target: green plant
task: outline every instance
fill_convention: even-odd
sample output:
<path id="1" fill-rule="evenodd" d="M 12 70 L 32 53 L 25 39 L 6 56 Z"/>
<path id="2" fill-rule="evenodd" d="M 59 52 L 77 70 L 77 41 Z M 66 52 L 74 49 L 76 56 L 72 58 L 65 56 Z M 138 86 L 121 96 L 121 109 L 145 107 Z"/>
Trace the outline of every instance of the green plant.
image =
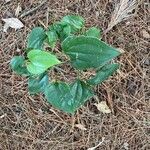
<path id="1" fill-rule="evenodd" d="M 28 87 L 30 94 L 42 93 L 46 96 L 47 101 L 55 107 L 68 113 L 74 114 L 75 111 L 89 99 L 94 96 L 93 86 L 101 83 L 111 75 L 119 68 L 119 64 L 111 64 L 110 61 L 114 58 L 121 54 L 117 49 L 111 47 L 101 40 L 101 32 L 97 27 L 93 27 L 86 31 L 85 32 L 83 28 L 84 24 L 84 20 L 82 17 L 74 15 L 70 15 L 63 17 L 61 21 L 53 24 L 46 30 L 40 27 L 35 27 L 28 36 L 27 41 L 26 56 L 14 56 L 10 63 L 12 69 L 17 73 L 28 77 Z M 55 65 L 62 66 L 66 63 L 70 63 L 78 74 L 77 79 L 71 83 L 67 83 L 60 81 L 55 81 L 49 80 L 48 71 L 57 67 Z M 53 54 L 55 47 L 60 40 L 62 50 L 60 53 L 67 56 L 67 62 L 62 61 L 61 57 L 58 59 L 56 55 Z M 82 72 L 91 68 L 95 69 L 96 75 L 91 77 L 87 79 L 82 80 Z M 44 44 L 47 43 L 51 49 L 51 52 L 44 50 Z"/>

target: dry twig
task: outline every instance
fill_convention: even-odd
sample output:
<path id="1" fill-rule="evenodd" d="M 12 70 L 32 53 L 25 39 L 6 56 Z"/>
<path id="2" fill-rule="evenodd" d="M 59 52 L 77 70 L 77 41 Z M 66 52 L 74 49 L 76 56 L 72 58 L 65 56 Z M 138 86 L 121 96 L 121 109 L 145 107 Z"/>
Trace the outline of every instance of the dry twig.
<path id="1" fill-rule="evenodd" d="M 36 7 L 31 9 L 28 11 L 21 14 L 20 17 L 22 18 L 26 16 L 35 11 L 45 4 L 47 1 L 48 0 L 43 0 L 45 1 L 41 2 L 41 4 L 40 4 Z"/>

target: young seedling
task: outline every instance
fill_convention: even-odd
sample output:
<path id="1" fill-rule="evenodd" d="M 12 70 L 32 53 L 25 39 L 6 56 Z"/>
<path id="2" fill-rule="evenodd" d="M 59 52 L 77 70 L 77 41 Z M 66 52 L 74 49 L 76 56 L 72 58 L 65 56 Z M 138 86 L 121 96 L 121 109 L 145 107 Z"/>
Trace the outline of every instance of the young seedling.
<path id="1" fill-rule="evenodd" d="M 95 27 L 93 27 L 84 32 L 83 32 L 82 28 L 84 27 L 84 20 L 82 17 L 74 15 L 68 15 L 64 17 L 63 16 L 62 20 L 53 24 L 46 30 L 41 27 L 37 27 L 33 28 L 27 39 L 27 45 L 26 52 L 25 56 L 14 56 L 10 63 L 11 69 L 17 73 L 17 74 L 27 76 L 28 80 L 28 87 L 30 94 L 43 93 L 48 102 L 53 106 L 67 113 L 74 114 L 76 110 L 82 106 L 85 102 L 95 95 L 94 92 L 93 87 L 101 83 L 105 80 L 111 75 L 119 68 L 119 64 L 111 64 L 110 61 L 116 57 L 121 54 L 118 50 L 110 46 L 104 42 L 100 40 L 101 33 L 99 29 Z M 71 64 L 74 69 L 78 72 L 82 72 L 91 68 L 96 71 L 96 75 L 91 77 L 88 79 L 82 79 L 81 74 L 77 75 L 76 79 L 72 83 L 68 83 L 61 81 L 57 81 L 49 80 L 48 72 L 52 70 L 59 65 L 59 68 L 65 63 L 58 58 L 57 54 L 53 54 L 55 47 L 59 41 L 60 42 L 62 51 L 61 52 L 62 56 L 66 55 L 68 59 L 67 63 Z M 51 49 L 51 52 L 44 50 L 44 44 L 47 43 Z"/>

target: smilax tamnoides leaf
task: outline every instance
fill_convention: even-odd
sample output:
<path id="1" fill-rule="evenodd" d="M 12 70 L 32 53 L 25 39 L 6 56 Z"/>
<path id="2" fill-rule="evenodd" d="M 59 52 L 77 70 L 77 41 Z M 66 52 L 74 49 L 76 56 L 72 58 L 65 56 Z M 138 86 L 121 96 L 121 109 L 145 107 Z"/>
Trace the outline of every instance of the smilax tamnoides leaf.
<path id="1" fill-rule="evenodd" d="M 72 64 L 75 68 L 83 70 L 84 69 L 93 68 L 97 68 L 104 65 L 112 59 L 119 55 L 121 53 L 114 48 L 108 45 L 102 41 L 94 37 L 82 36 L 75 36 L 77 37 L 72 36 L 65 39 L 62 44 L 62 48 L 65 54 L 67 54 L 70 58 Z"/>
<path id="2" fill-rule="evenodd" d="M 14 56 L 10 62 L 11 69 L 20 75 L 28 76 L 28 87 L 30 95 L 39 94 L 43 94 L 49 103 L 54 107 L 65 112 L 73 115 L 84 103 L 95 95 L 94 91 L 93 86 L 100 84 L 115 72 L 119 68 L 119 64 L 111 63 L 113 59 L 121 54 L 117 49 L 107 44 L 101 40 L 102 34 L 101 30 L 97 27 L 92 27 L 86 30 L 84 26 L 85 22 L 81 16 L 77 15 L 68 15 L 63 17 L 60 21 L 55 22 L 45 29 L 41 27 L 36 27 L 32 29 L 27 38 L 27 45 L 26 49 L 25 56 Z M 84 73 L 85 71 L 89 72 L 89 69 L 94 69 L 96 74 L 85 78 Z M 73 70 L 73 75 L 77 75 L 76 79 L 69 79 L 69 75 Z M 66 71 L 67 68 L 71 71 Z"/>
<path id="3" fill-rule="evenodd" d="M 30 73 L 35 74 L 40 74 L 46 71 L 48 68 L 61 63 L 56 57 L 56 56 L 49 53 L 45 51 L 37 50 L 31 50 L 28 54 L 27 56 L 29 60 L 28 65 L 27 63 L 27 68 Z"/>

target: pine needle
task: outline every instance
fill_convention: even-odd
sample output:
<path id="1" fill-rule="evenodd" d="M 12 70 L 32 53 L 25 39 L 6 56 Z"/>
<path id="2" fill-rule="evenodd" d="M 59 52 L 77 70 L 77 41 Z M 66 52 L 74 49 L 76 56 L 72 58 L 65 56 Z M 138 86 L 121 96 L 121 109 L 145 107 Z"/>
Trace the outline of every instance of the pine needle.
<path id="1" fill-rule="evenodd" d="M 117 3 L 116 1 L 116 4 L 115 9 L 112 15 L 110 23 L 109 22 L 108 27 L 105 32 L 106 33 L 110 30 L 116 25 L 122 21 L 125 20 L 134 15 L 133 11 L 136 7 L 137 9 L 138 4 L 138 0 L 119 0 L 121 1 Z"/>

